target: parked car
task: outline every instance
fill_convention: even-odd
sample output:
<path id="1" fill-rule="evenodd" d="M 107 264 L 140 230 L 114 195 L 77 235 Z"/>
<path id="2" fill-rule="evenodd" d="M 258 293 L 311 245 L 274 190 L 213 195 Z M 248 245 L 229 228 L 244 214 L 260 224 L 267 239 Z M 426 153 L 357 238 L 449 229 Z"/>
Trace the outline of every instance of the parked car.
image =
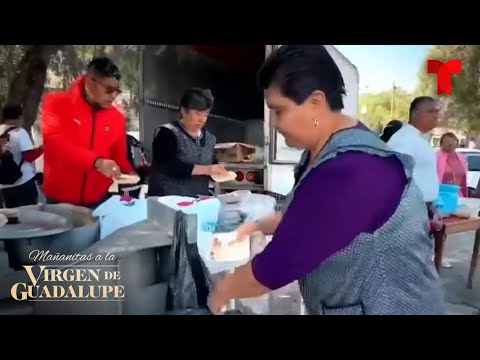
<path id="1" fill-rule="evenodd" d="M 461 148 L 457 148 L 457 152 L 462 154 L 466 156 L 468 165 L 467 184 L 468 188 L 473 190 L 476 189 L 478 182 L 480 178 L 480 150 L 475 149 Z"/>

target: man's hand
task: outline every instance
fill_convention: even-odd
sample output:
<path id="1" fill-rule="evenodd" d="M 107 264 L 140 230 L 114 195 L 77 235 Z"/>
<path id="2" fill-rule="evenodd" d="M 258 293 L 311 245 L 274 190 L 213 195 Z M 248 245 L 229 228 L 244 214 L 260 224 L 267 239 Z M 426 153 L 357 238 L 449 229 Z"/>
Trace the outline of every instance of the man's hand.
<path id="1" fill-rule="evenodd" d="M 0 154 L 4 153 L 5 152 L 10 150 L 9 144 L 8 140 L 4 138 L 0 138 Z"/>
<path id="2" fill-rule="evenodd" d="M 119 167 L 115 161 L 108 159 L 97 159 L 95 163 L 95 169 L 101 173 L 103 175 L 108 178 L 114 179 L 119 177 L 121 174 L 120 168 Z"/>

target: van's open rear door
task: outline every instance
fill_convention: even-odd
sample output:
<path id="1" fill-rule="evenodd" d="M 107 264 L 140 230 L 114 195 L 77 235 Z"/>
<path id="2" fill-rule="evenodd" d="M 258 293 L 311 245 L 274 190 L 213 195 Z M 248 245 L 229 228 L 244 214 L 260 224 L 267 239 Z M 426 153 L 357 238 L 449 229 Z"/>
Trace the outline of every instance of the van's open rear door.
<path id="1" fill-rule="evenodd" d="M 294 168 L 299 161 L 302 153 L 301 150 L 290 148 L 286 145 L 284 137 L 274 129 L 269 127 L 274 118 L 275 114 L 269 110 L 265 102 L 265 126 L 264 130 L 265 136 L 265 156 L 267 160 L 266 174 L 264 180 L 265 190 L 269 192 L 284 195 L 288 194 L 292 189 L 294 182 L 294 178 L 293 174 Z M 282 45 L 267 45 L 266 52 L 267 56 L 275 49 Z"/>
<path id="2" fill-rule="evenodd" d="M 300 150 L 291 148 L 286 145 L 284 137 L 275 130 L 270 128 L 270 124 L 275 114 L 269 111 L 265 103 L 265 132 L 266 136 L 265 147 L 265 155 L 268 160 L 267 168 L 265 176 L 265 190 L 282 195 L 288 194 L 294 186 L 294 169 L 301 157 L 302 151 Z M 335 61 L 341 72 L 344 79 L 347 94 L 344 98 L 344 113 L 353 117 L 357 117 L 358 109 L 358 103 L 359 81 L 358 71 L 354 65 L 337 50 L 334 46 L 326 45 L 328 51 Z M 267 47 L 267 56 L 275 49 L 282 45 L 271 45 Z"/>

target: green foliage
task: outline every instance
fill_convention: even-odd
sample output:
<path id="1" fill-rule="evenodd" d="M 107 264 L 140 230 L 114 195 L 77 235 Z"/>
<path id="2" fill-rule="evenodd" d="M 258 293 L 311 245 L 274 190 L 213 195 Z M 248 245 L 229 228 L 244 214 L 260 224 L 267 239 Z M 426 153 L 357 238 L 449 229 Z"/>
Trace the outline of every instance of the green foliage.
<path id="1" fill-rule="evenodd" d="M 426 57 L 422 65 L 419 70 L 418 75 L 419 80 L 417 87 L 415 91 L 415 96 L 428 96 L 437 97 L 437 74 L 429 74 L 427 71 L 427 60 L 438 60 L 444 62 L 454 58 L 455 54 L 457 45 L 440 45 L 438 46 L 432 46 L 427 53 Z M 454 83 L 457 78 L 454 77 Z"/>
<path id="2" fill-rule="evenodd" d="M 387 123 L 393 119 L 402 120 L 407 120 L 410 103 L 413 99 L 413 94 L 410 94 L 403 89 L 398 87 L 392 88 L 392 90 L 371 94 L 364 94 L 360 96 L 359 106 L 361 119 L 373 129 L 380 132 Z"/>
<path id="3" fill-rule="evenodd" d="M 139 79 L 138 73 L 139 59 L 138 53 L 139 45 L 66 45 L 64 46 L 56 46 L 53 51 L 53 55 L 49 55 L 49 65 L 48 70 L 58 78 L 60 83 L 59 87 L 64 89 L 68 87 L 72 80 L 84 71 L 86 65 L 91 58 L 97 55 L 106 55 L 112 58 L 117 64 L 122 72 L 124 89 L 130 94 L 129 105 L 134 111 L 138 107 Z M 32 81 L 21 79 L 12 90 L 12 82 L 19 77 L 19 71 L 25 71 L 30 65 L 21 62 L 27 60 L 23 57 L 33 45 L 0 45 L 0 107 L 2 107 L 8 99 L 22 99 L 33 90 L 25 87 L 24 81 Z M 43 85 L 35 84 L 39 91 L 43 91 Z M 46 50 L 48 46 L 53 49 L 51 45 L 44 45 Z M 31 109 L 33 115 L 35 111 Z M 28 119 L 32 121 L 35 119 Z"/>
<path id="4" fill-rule="evenodd" d="M 131 91 L 136 95 L 138 94 L 138 81 L 139 75 L 138 71 L 139 61 L 139 45 L 67 45 L 63 50 L 58 52 L 52 59 L 50 65 L 50 69 L 56 75 L 62 78 L 65 88 L 76 77 L 84 71 L 87 64 L 93 57 L 105 55 L 111 58 L 118 65 L 123 77 L 123 82 L 126 88 Z"/>

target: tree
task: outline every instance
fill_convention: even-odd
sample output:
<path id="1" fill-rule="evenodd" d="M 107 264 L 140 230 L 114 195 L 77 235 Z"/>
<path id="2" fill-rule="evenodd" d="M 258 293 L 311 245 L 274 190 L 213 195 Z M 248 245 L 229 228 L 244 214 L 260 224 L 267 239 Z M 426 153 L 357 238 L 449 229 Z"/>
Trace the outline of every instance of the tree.
<path id="1" fill-rule="evenodd" d="M 360 95 L 360 105 L 362 120 L 372 128 L 380 132 L 388 122 L 394 119 L 403 120 L 407 120 L 408 118 L 409 105 L 413 99 L 413 96 L 400 87 L 397 87 L 389 91 L 385 91 L 378 93 Z"/>
<path id="2" fill-rule="evenodd" d="M 39 105 L 41 101 L 45 85 L 45 81 L 47 77 L 47 69 L 52 55 L 63 47 L 63 45 L 29 45 L 25 47 L 23 55 L 17 66 L 9 87 L 7 102 L 16 103 L 23 106 L 24 126 L 28 131 L 36 119 Z"/>
<path id="3" fill-rule="evenodd" d="M 462 60 L 462 73 L 458 75 L 453 75 L 453 99 L 456 109 L 469 129 L 476 130 L 480 130 L 480 45 L 458 45 L 454 54 L 454 58 Z"/>
<path id="4" fill-rule="evenodd" d="M 417 87 L 415 91 L 415 96 L 428 96 L 437 97 L 437 74 L 429 74 L 427 71 L 427 60 L 437 60 L 445 62 L 453 58 L 455 53 L 457 52 L 457 45 L 437 45 L 431 47 L 428 51 L 426 56 L 419 70 L 418 75 L 419 80 Z M 456 80 L 455 78 L 452 80 Z"/>
<path id="5" fill-rule="evenodd" d="M 24 53 L 25 47 L 24 45 L 0 45 L 0 107 L 4 107 L 3 106 L 7 100 L 8 93 L 12 79 L 16 72 L 18 64 L 22 58 Z"/>
<path id="6" fill-rule="evenodd" d="M 125 90 L 128 95 L 129 109 L 133 116 L 128 116 L 138 120 L 138 103 L 139 85 L 138 81 L 139 51 L 139 45 L 0 45 L 0 108 L 8 101 L 21 104 L 24 109 L 24 126 L 28 131 L 38 118 L 38 109 L 45 90 L 45 86 L 49 75 L 53 75 L 60 80 L 59 88 L 65 89 L 69 86 L 73 79 L 83 72 L 87 63 L 95 55 L 106 55 L 112 58 L 118 65 L 122 73 Z"/>
<path id="7" fill-rule="evenodd" d="M 139 57 L 140 45 L 65 45 L 65 47 L 53 57 L 50 65 L 50 69 L 61 81 L 62 87 L 66 89 L 72 81 L 75 78 L 82 73 L 90 60 L 96 56 L 109 56 L 118 66 L 122 75 L 122 83 L 128 99 L 122 99 L 128 104 L 127 117 L 131 121 L 138 122 L 139 103 L 138 105 L 139 91 Z M 138 127 L 138 124 L 133 124 L 133 127 Z"/>
<path id="8" fill-rule="evenodd" d="M 432 96 L 437 97 L 437 75 L 427 73 L 427 60 L 431 59 L 439 60 L 443 62 L 454 59 L 458 59 L 462 60 L 462 73 L 452 75 L 452 96 L 441 94 L 440 99 L 444 105 L 444 118 L 447 122 L 449 127 L 464 128 L 472 130 L 480 130 L 480 45 L 436 45 L 429 49 L 424 63 L 419 72 L 419 83 L 416 91 L 416 95 Z"/>

